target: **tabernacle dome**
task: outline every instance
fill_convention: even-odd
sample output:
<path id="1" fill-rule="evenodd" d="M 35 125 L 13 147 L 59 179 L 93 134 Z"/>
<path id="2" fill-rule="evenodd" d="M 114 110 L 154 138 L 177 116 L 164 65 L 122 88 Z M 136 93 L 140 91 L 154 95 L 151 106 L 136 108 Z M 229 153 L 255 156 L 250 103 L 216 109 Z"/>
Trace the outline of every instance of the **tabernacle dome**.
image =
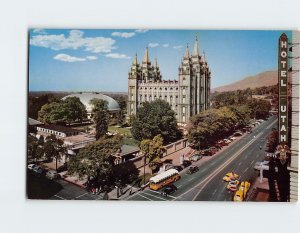
<path id="1" fill-rule="evenodd" d="M 63 99 L 65 99 L 68 97 L 78 97 L 83 104 L 85 105 L 87 112 L 88 119 L 89 118 L 91 118 L 92 112 L 92 106 L 89 101 L 95 98 L 104 100 L 108 102 L 108 109 L 111 115 L 113 115 L 119 112 L 120 110 L 120 108 L 118 102 L 112 98 L 106 95 L 104 95 L 100 93 L 92 92 L 94 93 L 88 92 L 81 92 L 79 93 L 75 93 L 64 97 Z"/>

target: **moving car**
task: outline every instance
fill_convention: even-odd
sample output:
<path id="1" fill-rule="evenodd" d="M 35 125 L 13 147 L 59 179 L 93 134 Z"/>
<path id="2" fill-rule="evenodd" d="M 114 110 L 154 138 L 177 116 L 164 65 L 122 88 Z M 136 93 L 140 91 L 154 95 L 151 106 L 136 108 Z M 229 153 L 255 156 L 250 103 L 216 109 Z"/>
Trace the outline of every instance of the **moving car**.
<path id="1" fill-rule="evenodd" d="M 197 166 L 193 166 L 189 167 L 189 168 L 187 172 L 187 174 L 192 174 L 200 170 L 199 169 Z"/>
<path id="2" fill-rule="evenodd" d="M 59 175 L 56 171 L 50 170 L 46 173 L 46 175 L 47 177 L 52 180 L 57 179 L 61 178 L 60 177 L 60 173 Z"/>
<path id="3" fill-rule="evenodd" d="M 201 159 L 202 159 L 203 156 L 200 154 L 196 154 L 192 155 L 189 159 L 191 161 L 195 162 Z"/>
<path id="4" fill-rule="evenodd" d="M 161 191 L 161 195 L 166 196 L 167 196 L 173 193 L 178 189 L 175 185 L 171 184 L 172 185 L 168 185 Z"/>
<path id="5" fill-rule="evenodd" d="M 242 202 L 244 199 L 243 191 L 239 189 L 240 190 L 237 190 L 233 198 L 233 201 L 240 202 Z"/>
<path id="6" fill-rule="evenodd" d="M 187 160 L 183 160 L 182 164 L 184 168 L 185 168 L 191 165 L 192 164 L 191 161 Z"/>
<path id="7" fill-rule="evenodd" d="M 174 169 L 178 171 L 179 172 L 183 170 L 184 169 L 180 166 L 175 165 L 175 166 L 172 167 L 172 169 Z"/>
<path id="8" fill-rule="evenodd" d="M 224 181 L 229 182 L 231 180 L 238 179 L 239 177 L 239 175 L 233 172 L 230 172 L 226 174 L 223 178 Z"/>
<path id="9" fill-rule="evenodd" d="M 226 188 L 231 191 L 237 191 L 239 183 L 241 183 L 237 180 L 231 180 L 228 184 Z"/>
<path id="10" fill-rule="evenodd" d="M 241 181 L 241 184 L 239 188 L 236 192 L 233 198 L 234 201 L 243 201 L 245 199 L 248 192 L 250 188 L 251 183 L 247 181 L 243 181 L 242 183 Z"/>
<path id="11" fill-rule="evenodd" d="M 29 170 L 32 170 L 38 165 L 34 164 L 29 164 L 28 167 Z"/>

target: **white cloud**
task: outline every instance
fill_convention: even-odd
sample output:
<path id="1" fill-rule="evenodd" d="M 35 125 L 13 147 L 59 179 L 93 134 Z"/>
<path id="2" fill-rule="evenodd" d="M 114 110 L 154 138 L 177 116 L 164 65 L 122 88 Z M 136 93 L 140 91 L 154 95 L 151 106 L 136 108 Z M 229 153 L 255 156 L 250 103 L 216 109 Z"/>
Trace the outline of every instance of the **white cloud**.
<path id="1" fill-rule="evenodd" d="M 66 38 L 65 34 L 53 35 L 39 35 L 33 36 L 30 40 L 30 45 L 47 48 L 54 50 L 73 49 L 73 50 L 82 49 L 95 53 L 109 53 L 112 49 L 116 48 L 112 46 L 116 43 L 112 38 L 98 37 L 84 37 L 84 32 L 79 30 L 71 30 Z"/>
<path id="2" fill-rule="evenodd" d="M 166 48 L 170 46 L 169 45 L 168 43 L 161 45 Z"/>
<path id="3" fill-rule="evenodd" d="M 149 43 L 148 46 L 153 48 L 159 46 L 159 43 Z"/>
<path id="4" fill-rule="evenodd" d="M 99 58 L 96 56 L 86 56 L 86 59 L 91 60 L 97 60 Z"/>
<path id="5" fill-rule="evenodd" d="M 177 45 L 172 47 L 175 49 L 180 49 L 184 46 L 180 45 Z"/>
<path id="6" fill-rule="evenodd" d="M 137 33 L 144 33 L 150 31 L 147 29 L 138 29 L 134 31 Z"/>
<path id="7" fill-rule="evenodd" d="M 58 60 L 66 62 L 73 62 L 86 61 L 86 58 L 81 58 L 72 56 L 65 54 L 59 54 L 53 57 L 56 60 Z"/>
<path id="8" fill-rule="evenodd" d="M 32 32 L 36 34 L 43 34 L 43 35 L 47 34 L 45 30 L 46 29 L 39 28 L 35 28 L 37 29 L 33 29 Z"/>
<path id="9" fill-rule="evenodd" d="M 130 57 L 125 54 L 113 53 L 108 53 L 110 54 L 106 54 L 105 56 L 110 58 L 117 59 L 128 59 L 132 58 Z"/>
<path id="10" fill-rule="evenodd" d="M 113 36 L 125 38 L 130 38 L 134 36 L 135 36 L 136 33 L 134 32 L 113 32 L 111 35 Z"/>

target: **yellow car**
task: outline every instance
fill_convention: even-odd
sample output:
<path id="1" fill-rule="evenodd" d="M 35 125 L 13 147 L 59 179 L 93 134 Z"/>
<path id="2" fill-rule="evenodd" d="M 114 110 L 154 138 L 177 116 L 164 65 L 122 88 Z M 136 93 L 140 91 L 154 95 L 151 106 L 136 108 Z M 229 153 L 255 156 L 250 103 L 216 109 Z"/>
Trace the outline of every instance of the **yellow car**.
<path id="1" fill-rule="evenodd" d="M 239 189 L 240 190 L 237 190 L 233 198 L 234 201 L 238 202 L 242 202 L 244 199 L 243 190 Z"/>
<path id="2" fill-rule="evenodd" d="M 233 192 L 238 190 L 238 186 L 240 182 L 237 180 L 233 180 L 229 181 L 229 182 L 227 186 L 227 189 L 231 191 L 233 191 Z"/>
<path id="3" fill-rule="evenodd" d="M 234 173 L 235 172 L 230 172 L 228 173 L 223 177 L 223 181 L 229 182 L 231 180 L 240 178 L 239 177 L 239 175 Z"/>
<path id="4" fill-rule="evenodd" d="M 242 181 L 238 191 L 236 191 L 236 192 L 233 199 L 235 201 L 243 201 L 246 197 L 247 193 L 249 190 L 251 185 L 250 182 L 246 181 Z"/>

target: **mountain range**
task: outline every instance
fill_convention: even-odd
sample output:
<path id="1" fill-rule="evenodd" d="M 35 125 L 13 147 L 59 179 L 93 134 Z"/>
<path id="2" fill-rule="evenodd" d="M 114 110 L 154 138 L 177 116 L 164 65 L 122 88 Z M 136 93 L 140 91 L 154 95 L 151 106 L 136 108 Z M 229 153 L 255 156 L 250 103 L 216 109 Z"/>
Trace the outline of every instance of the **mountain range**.
<path id="1" fill-rule="evenodd" d="M 278 82 L 278 72 L 279 71 L 276 70 L 272 71 L 266 71 L 253 76 L 249 76 L 239 81 L 226 85 L 214 88 L 212 88 L 211 92 L 225 92 L 230 91 L 241 90 L 249 88 L 253 89 L 259 87 L 276 85 Z"/>

